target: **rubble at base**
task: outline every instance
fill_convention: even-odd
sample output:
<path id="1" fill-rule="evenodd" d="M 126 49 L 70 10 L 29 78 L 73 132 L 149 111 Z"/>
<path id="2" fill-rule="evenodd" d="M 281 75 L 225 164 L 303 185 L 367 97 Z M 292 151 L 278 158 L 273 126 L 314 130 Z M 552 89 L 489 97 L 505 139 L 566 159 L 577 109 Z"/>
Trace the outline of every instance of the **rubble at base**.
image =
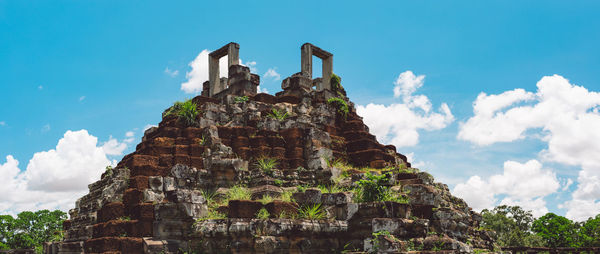
<path id="1" fill-rule="evenodd" d="M 134 152 L 124 157 L 115 169 L 106 172 L 98 182 L 89 185 L 90 193 L 79 199 L 64 225 L 65 241 L 46 244 L 44 253 L 320 253 L 472 253 L 477 249 L 492 252 L 495 247 L 492 232 L 478 229 L 481 217 L 462 200 L 451 195 L 446 184 L 436 183 L 431 175 L 413 168 L 394 146 L 380 144 L 370 132 L 341 88 L 302 72 L 291 76 L 282 82 L 283 91 L 274 96 L 255 92 L 260 79 L 246 67 L 235 64 L 229 66 L 229 77 L 216 83 L 228 85 L 220 91 L 207 82 L 203 94 L 192 99 L 200 113 L 192 126 L 182 121 L 175 114 L 165 114 L 159 126 L 148 129 Z M 406 200 L 359 202 L 351 190 L 369 172 L 376 175 L 385 174 L 389 176 L 386 186 Z M 244 186 L 250 197 L 246 200 L 229 199 L 226 203 L 216 204 L 238 186 Z M 319 219 L 308 219 L 297 216 L 300 209 L 319 205 L 324 215 Z M 262 170 L 256 165 L 259 158 L 273 158 L 277 165 L 270 170 Z M 332 54 L 306 43 L 302 50 L 326 58 Z M 348 113 L 330 99 L 338 98 L 347 105 Z M 225 48 L 235 53 L 235 45 L 228 44 Z M 276 112 L 287 112 L 285 117 L 274 116 Z M 340 188 L 327 190 L 322 186 L 335 186 Z"/>

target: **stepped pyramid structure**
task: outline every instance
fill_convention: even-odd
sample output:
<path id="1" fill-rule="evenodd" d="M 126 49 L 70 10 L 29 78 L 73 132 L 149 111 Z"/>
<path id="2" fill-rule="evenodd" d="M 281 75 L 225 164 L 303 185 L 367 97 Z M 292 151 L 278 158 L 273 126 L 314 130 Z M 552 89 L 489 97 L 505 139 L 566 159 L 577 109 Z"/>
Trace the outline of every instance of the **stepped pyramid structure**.
<path id="1" fill-rule="evenodd" d="M 332 70 L 333 54 L 307 43 L 301 46 L 301 71 L 283 80 L 281 89 L 275 96 L 256 92 L 260 79 L 246 67 L 239 64 L 239 44 L 231 43 L 209 54 L 209 81 L 205 82 L 201 95 L 165 110 L 159 126 L 148 129 L 133 153 L 126 155 L 114 169 L 108 169 L 99 181 L 89 185 L 89 193 L 79 199 L 64 224 L 65 236 L 63 241 L 45 244 L 45 253 L 355 253 L 469 253 L 479 249 L 491 251 L 495 246 L 491 232 L 479 230 L 480 215 L 472 211 L 462 199 L 452 196 L 445 184 L 434 182 L 432 175 L 412 168 L 404 155 L 397 153 L 394 146 L 380 144 L 365 125 Z M 312 78 L 312 55 L 323 59 L 323 78 Z M 228 78 L 219 78 L 219 59 L 226 56 L 228 60 Z"/>

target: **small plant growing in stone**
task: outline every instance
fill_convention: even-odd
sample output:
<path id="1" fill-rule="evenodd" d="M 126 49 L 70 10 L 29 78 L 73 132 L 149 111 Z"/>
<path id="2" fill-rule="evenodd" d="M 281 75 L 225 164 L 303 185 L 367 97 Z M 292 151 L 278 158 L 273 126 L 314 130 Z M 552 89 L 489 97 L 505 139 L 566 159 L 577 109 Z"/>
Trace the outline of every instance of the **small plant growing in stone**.
<path id="1" fill-rule="evenodd" d="M 182 120 L 189 126 L 195 125 L 195 122 L 197 117 L 199 113 L 197 109 L 197 105 L 191 100 L 187 100 L 182 104 L 180 109 L 177 113 L 177 117 L 178 116 L 180 120 Z"/>
<path id="2" fill-rule="evenodd" d="M 123 216 L 119 218 L 119 220 L 128 221 L 129 221 L 132 219 L 128 216 Z"/>
<path id="3" fill-rule="evenodd" d="M 261 208 L 257 213 L 256 217 L 258 218 L 256 219 L 261 219 L 266 220 L 264 219 L 269 219 L 270 215 L 268 211 L 264 208 Z"/>
<path id="4" fill-rule="evenodd" d="M 285 211 L 283 211 L 277 215 L 276 216 L 277 218 L 284 219 L 297 219 L 298 215 L 298 214 Z"/>
<path id="5" fill-rule="evenodd" d="M 349 108 L 347 102 L 343 99 L 339 97 L 332 97 L 327 100 L 327 103 L 330 104 L 335 105 L 337 108 L 337 112 L 345 118 L 343 119 L 346 119 L 348 114 L 349 114 Z"/>
<path id="6" fill-rule="evenodd" d="M 109 165 L 109 167 L 108 165 L 105 169 L 105 171 L 104 175 L 107 176 L 111 176 L 113 173 L 113 167 Z"/>
<path id="7" fill-rule="evenodd" d="M 394 241 L 398 241 L 398 239 L 388 231 L 387 230 L 384 230 L 380 231 L 372 233 L 372 237 L 371 242 L 374 250 L 376 254 L 377 252 L 382 246 L 381 247 L 380 237 L 386 237 L 391 240 Z"/>
<path id="8" fill-rule="evenodd" d="M 289 190 L 285 190 L 287 191 L 282 192 L 279 198 L 282 201 L 288 202 L 292 202 L 292 199 L 293 191 Z"/>
<path id="9" fill-rule="evenodd" d="M 184 102 L 180 102 L 178 101 L 174 103 L 175 104 L 163 113 L 163 118 L 170 115 L 176 115 L 179 120 L 183 121 L 186 125 L 191 126 L 195 125 L 196 118 L 199 114 L 196 103 L 189 99 Z"/>
<path id="10" fill-rule="evenodd" d="M 268 113 L 268 117 L 270 117 L 279 121 L 284 121 L 289 115 L 290 114 L 286 111 L 282 110 L 281 111 L 274 108 L 273 108 L 269 114 Z"/>
<path id="11" fill-rule="evenodd" d="M 257 168 L 261 170 L 264 174 L 272 176 L 273 174 L 273 170 L 278 164 L 277 159 L 275 158 L 263 156 L 258 158 L 255 164 Z"/>
<path id="12" fill-rule="evenodd" d="M 227 192 L 227 200 L 250 200 L 251 198 L 251 194 L 250 190 L 244 187 L 237 185 L 230 188 Z"/>
<path id="13" fill-rule="evenodd" d="M 274 182 L 275 185 L 278 186 L 282 186 L 283 185 L 283 181 L 279 179 L 275 179 Z"/>
<path id="14" fill-rule="evenodd" d="M 334 184 L 330 185 L 318 185 L 317 188 L 323 193 L 336 193 L 343 192 L 344 190 L 338 186 Z"/>
<path id="15" fill-rule="evenodd" d="M 226 215 L 217 211 L 213 209 L 209 209 L 206 215 L 200 218 L 196 221 L 196 223 L 208 220 L 217 219 L 226 219 L 227 217 Z"/>
<path id="16" fill-rule="evenodd" d="M 211 190 L 200 190 L 201 194 L 207 202 L 207 203 L 209 207 L 213 207 L 217 205 L 216 198 L 216 192 Z"/>
<path id="17" fill-rule="evenodd" d="M 246 102 L 250 99 L 249 98 L 248 96 L 237 96 L 235 97 L 234 98 L 234 102 L 237 103 L 241 103 Z"/>
<path id="18" fill-rule="evenodd" d="M 202 134 L 201 140 L 200 138 L 199 144 L 203 146 L 207 144 L 207 139 L 204 134 L 203 136 Z"/>
<path id="19" fill-rule="evenodd" d="M 405 197 L 396 193 L 393 193 L 387 185 L 389 181 L 389 174 L 387 173 L 379 175 L 368 173 L 364 174 L 366 179 L 362 179 L 357 181 L 358 189 L 355 189 L 355 195 L 359 196 L 359 200 L 362 202 L 383 201 L 392 201 L 400 203 L 408 203 L 408 198 Z"/>
<path id="20" fill-rule="evenodd" d="M 274 198 L 267 194 L 268 195 L 263 195 L 263 197 L 259 200 L 263 205 L 271 202 L 276 199 L 274 199 Z"/>
<path id="21" fill-rule="evenodd" d="M 326 218 L 326 214 L 322 207 L 321 208 L 321 204 L 314 204 L 312 205 L 306 205 L 300 208 L 298 212 L 298 217 L 302 219 L 317 220 L 321 220 Z"/>

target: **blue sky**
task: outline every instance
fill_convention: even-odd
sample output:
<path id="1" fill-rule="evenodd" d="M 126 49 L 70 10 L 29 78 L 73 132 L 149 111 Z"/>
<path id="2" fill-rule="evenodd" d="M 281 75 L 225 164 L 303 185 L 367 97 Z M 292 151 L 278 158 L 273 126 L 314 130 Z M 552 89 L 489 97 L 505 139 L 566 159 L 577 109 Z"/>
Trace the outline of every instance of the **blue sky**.
<path id="1" fill-rule="evenodd" d="M 306 1 L 285 4 L 280 1 L 242 2 L 76 1 L 0 1 L 0 166 L 15 177 L 4 185 L 51 199 L 66 200 L 52 203 L 36 199 L 0 199 L 0 210 L 5 212 L 52 207 L 64 208 L 73 205 L 73 198 L 85 192 L 85 184 L 64 188 L 39 179 L 53 179 L 63 183 L 93 181 L 105 165 L 134 150 L 146 126 L 160 122 L 160 113 L 174 101 L 195 96 L 180 89 L 192 68 L 189 64 L 204 50 L 213 50 L 231 41 L 241 44 L 240 57 L 261 75 L 261 88 L 273 93 L 280 90 L 281 79 L 299 71 L 300 47 L 306 41 L 334 53 L 334 72 L 340 75 L 350 98 L 364 109 L 366 121 L 385 134 L 380 140 L 390 142 L 406 128 L 419 134 L 417 142 L 396 141 L 399 152 L 412 155 L 415 163 L 432 174 L 477 207 L 504 202 L 528 203 L 530 208 L 539 212 L 550 211 L 578 219 L 600 212 L 600 188 L 591 181 L 600 178 L 600 168 L 594 160 L 577 163 L 571 161 L 593 157 L 599 148 L 582 141 L 594 140 L 594 134 L 576 144 L 565 144 L 559 140 L 579 140 L 560 127 L 545 113 L 526 113 L 539 121 L 525 122 L 519 116 L 507 117 L 503 112 L 541 105 L 537 112 L 554 109 L 537 88 L 538 81 L 550 91 L 557 82 L 568 88 L 583 87 L 590 92 L 563 99 L 565 121 L 578 120 L 584 115 L 591 117 L 577 133 L 593 133 L 598 117 L 595 91 L 599 91 L 600 46 L 600 3 L 592 1 L 459 1 L 401 1 L 374 3 L 343 1 Z M 385 117 L 403 118 L 391 106 L 404 105 L 424 124 L 416 126 L 400 122 L 390 128 L 374 126 L 376 117 L 368 103 L 381 105 Z M 481 92 L 509 100 L 491 117 L 475 118 L 473 106 Z M 506 137 L 494 137 L 482 145 L 482 128 L 505 116 L 510 126 L 492 133 L 514 128 L 526 130 Z M 70 144 L 84 155 L 93 149 L 97 165 L 66 166 Z M 423 94 L 431 105 L 430 111 L 405 103 Z M 527 196 L 509 190 L 523 181 L 534 190 Z M 461 192 L 461 185 L 493 194 L 473 197 Z M 407 94 L 394 96 L 393 88 L 410 89 L 411 84 L 418 88 Z M 459 138 L 459 133 L 470 118 L 472 129 Z M 580 98 L 589 98 L 584 110 L 574 106 Z M 556 155 L 564 148 L 574 152 L 567 159 Z M 519 88 L 536 95 L 504 93 Z M 428 123 L 436 114 L 447 117 L 438 123 Z M 566 78 L 567 84 L 558 77 L 541 82 L 542 77 L 555 75 Z M 548 181 L 527 184 L 527 176 Z M 282 78 L 264 76 L 270 68 Z M 451 113 L 451 119 L 439 107 L 445 103 Z M 73 171 L 78 172 L 74 178 L 60 177 Z M 585 207 L 584 212 L 576 213 L 574 207 Z M 60 150 L 57 146 L 60 139 L 64 144 Z M 481 104 L 495 104 L 482 99 Z M 398 80 L 402 72 L 407 79 Z M 519 163 L 506 165 L 506 160 Z"/>

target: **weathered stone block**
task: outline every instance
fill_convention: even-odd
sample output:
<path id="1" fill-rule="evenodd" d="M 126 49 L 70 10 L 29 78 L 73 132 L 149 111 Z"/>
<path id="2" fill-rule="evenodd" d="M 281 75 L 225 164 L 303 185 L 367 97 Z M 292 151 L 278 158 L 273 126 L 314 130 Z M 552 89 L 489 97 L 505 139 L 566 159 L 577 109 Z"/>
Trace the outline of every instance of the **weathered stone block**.
<path id="1" fill-rule="evenodd" d="M 261 202 L 249 200 L 230 200 L 228 204 L 229 208 L 229 212 L 228 217 L 231 218 L 255 218 L 257 213 L 263 206 Z"/>

